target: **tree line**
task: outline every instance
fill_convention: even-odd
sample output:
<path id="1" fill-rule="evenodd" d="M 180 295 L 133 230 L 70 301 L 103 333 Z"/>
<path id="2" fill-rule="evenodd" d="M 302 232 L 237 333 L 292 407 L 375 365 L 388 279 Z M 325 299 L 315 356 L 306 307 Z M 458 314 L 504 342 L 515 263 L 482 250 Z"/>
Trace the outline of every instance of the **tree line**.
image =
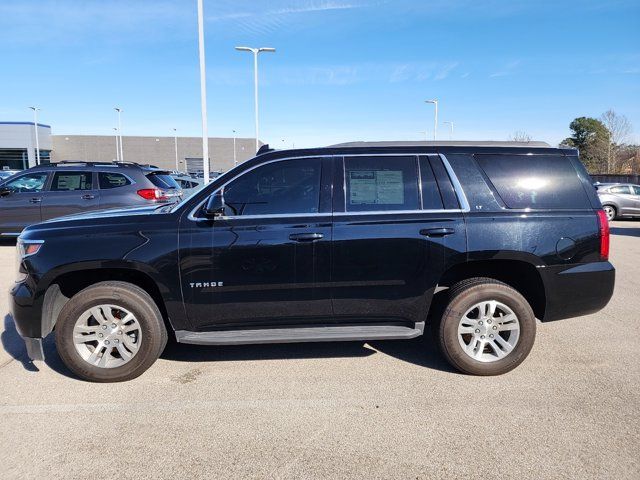
<path id="1" fill-rule="evenodd" d="M 578 148 L 580 152 L 580 157 L 590 174 L 640 174 L 640 146 L 628 143 L 632 130 L 631 122 L 623 115 L 617 114 L 614 110 L 610 109 L 597 118 L 587 117 L 578 117 L 570 123 L 571 136 L 562 141 L 560 144 Z M 524 132 L 516 132 L 509 138 L 514 141 L 531 141 L 530 136 Z"/>

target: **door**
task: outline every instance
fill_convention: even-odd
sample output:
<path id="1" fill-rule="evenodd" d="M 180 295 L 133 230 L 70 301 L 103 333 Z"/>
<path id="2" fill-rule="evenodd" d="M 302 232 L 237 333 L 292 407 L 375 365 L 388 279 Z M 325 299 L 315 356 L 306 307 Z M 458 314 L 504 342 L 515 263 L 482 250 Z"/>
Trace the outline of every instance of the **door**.
<path id="1" fill-rule="evenodd" d="M 334 226 L 331 273 L 333 306 L 336 318 L 344 322 L 419 322 L 425 320 L 432 296 L 454 246 L 465 248 L 455 242 L 465 241 L 464 224 L 457 200 L 445 210 L 443 196 L 449 201 L 453 188 L 448 180 L 440 188 L 436 180 L 436 173 L 446 176 L 446 172 L 439 157 L 432 157 L 440 169 L 435 173 L 430 158 L 411 155 L 384 155 L 380 156 L 346 156 L 336 167 L 335 185 L 345 185 L 343 190 L 336 188 L 334 192 Z"/>
<path id="2" fill-rule="evenodd" d="M 99 192 L 95 184 L 92 172 L 72 171 L 55 171 L 49 188 L 42 200 L 42 219 L 45 220 L 71 214 L 94 210 L 99 208 Z"/>
<path id="3" fill-rule="evenodd" d="M 629 208 L 631 214 L 636 216 L 640 215 L 640 186 L 636 185 L 632 185 L 630 186 L 632 194 L 630 199 L 633 203 Z"/>
<path id="4" fill-rule="evenodd" d="M 42 193 L 46 184 L 48 173 L 41 171 L 39 172 L 33 172 L 21 175 L 4 184 L 1 188 L 0 201 L 0 233 L 18 234 L 27 226 L 41 221 L 41 209 Z"/>
<path id="5" fill-rule="evenodd" d="M 223 326 L 280 325 L 312 322 L 332 315 L 329 285 L 331 226 L 331 161 L 318 158 L 305 158 L 274 161 L 249 170 L 227 183 L 221 190 L 226 210 L 225 215 L 214 220 L 205 218 L 198 209 L 181 220 L 180 241 L 180 263 L 183 293 L 188 317 L 194 330 L 207 330 Z"/>

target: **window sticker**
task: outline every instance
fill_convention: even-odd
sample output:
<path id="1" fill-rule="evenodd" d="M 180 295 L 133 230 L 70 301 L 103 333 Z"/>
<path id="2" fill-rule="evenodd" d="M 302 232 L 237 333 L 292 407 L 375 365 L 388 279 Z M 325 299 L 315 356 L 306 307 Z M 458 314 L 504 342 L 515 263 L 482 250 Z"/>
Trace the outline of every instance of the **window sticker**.
<path id="1" fill-rule="evenodd" d="M 372 204 L 383 205 L 404 204 L 404 196 L 403 171 L 398 171 L 386 170 L 376 171 L 367 170 L 367 171 L 349 171 L 350 191 L 350 205 Z"/>

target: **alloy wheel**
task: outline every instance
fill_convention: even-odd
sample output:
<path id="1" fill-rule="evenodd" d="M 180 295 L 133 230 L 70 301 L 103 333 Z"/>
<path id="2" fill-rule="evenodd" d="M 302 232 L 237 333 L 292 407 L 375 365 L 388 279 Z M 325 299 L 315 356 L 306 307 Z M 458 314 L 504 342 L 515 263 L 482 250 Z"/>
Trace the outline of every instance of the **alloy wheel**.
<path id="1" fill-rule="evenodd" d="M 511 353 L 517 344 L 520 334 L 520 323 L 513 310 L 506 305 L 495 300 L 486 300 L 473 305 L 462 317 L 458 325 L 458 338 L 460 345 L 466 354 L 475 360 L 482 362 L 493 362 L 504 358 Z"/>

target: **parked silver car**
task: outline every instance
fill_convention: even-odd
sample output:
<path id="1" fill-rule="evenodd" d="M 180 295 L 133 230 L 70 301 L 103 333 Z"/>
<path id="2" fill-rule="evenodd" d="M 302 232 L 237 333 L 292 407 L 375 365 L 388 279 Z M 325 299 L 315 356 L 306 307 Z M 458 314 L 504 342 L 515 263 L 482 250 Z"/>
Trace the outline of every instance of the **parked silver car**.
<path id="1" fill-rule="evenodd" d="M 625 183 L 604 183 L 595 185 L 600 200 L 610 222 L 616 218 L 627 217 L 640 216 L 640 185 L 629 184 Z"/>

